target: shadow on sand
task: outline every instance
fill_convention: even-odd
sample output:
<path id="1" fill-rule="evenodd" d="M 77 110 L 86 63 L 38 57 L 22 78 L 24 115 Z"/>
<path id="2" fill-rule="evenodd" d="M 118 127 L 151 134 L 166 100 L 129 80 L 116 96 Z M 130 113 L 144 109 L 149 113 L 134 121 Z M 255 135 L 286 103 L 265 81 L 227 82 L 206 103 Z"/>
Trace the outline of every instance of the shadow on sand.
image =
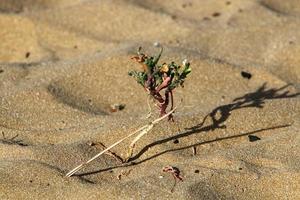
<path id="1" fill-rule="evenodd" d="M 290 85 L 289 84 L 277 89 L 275 88 L 267 89 L 267 83 L 265 83 L 254 92 L 245 94 L 244 96 L 234 99 L 232 103 L 220 106 L 213 109 L 210 113 L 205 116 L 202 122 L 192 127 L 188 128 L 183 132 L 173 136 L 160 140 L 154 142 L 146 146 L 141 150 L 133 157 L 128 161 L 134 161 L 144 154 L 148 149 L 161 144 L 178 139 L 189 136 L 196 133 L 205 132 L 211 131 L 217 129 L 223 129 L 227 127 L 223 124 L 230 116 L 232 111 L 239 109 L 246 108 L 250 107 L 263 108 L 264 104 L 266 100 L 275 99 L 292 98 L 296 97 L 300 95 L 300 93 L 296 93 L 292 94 L 287 90 Z M 282 125 L 260 129 L 245 133 L 211 140 L 197 143 L 183 147 L 170 149 L 163 151 L 144 159 L 137 162 L 133 162 L 92 172 L 85 173 L 78 176 L 88 175 L 110 170 L 116 168 L 122 167 L 126 167 L 132 165 L 140 164 L 147 161 L 169 152 L 177 151 L 186 149 L 210 143 L 241 137 L 268 130 L 272 130 L 280 128 L 284 128 L 292 125 L 290 124 Z M 205 122 L 208 118 L 211 119 L 212 123 L 206 126 L 203 126 Z"/>

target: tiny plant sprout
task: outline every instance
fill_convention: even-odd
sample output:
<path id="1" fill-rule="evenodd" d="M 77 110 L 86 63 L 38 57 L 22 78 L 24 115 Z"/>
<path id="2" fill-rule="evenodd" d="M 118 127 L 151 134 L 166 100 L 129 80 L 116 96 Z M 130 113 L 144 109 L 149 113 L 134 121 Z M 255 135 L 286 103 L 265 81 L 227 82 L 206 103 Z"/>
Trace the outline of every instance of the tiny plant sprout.
<path id="1" fill-rule="evenodd" d="M 137 83 L 141 85 L 145 89 L 148 94 L 155 102 L 160 112 L 160 117 L 164 116 L 167 112 L 168 105 L 171 104 L 170 110 L 172 110 L 174 106 L 173 90 L 179 86 L 183 87 L 184 82 L 187 76 L 191 71 L 190 64 L 186 59 L 183 60 L 182 65 L 179 65 L 174 62 L 158 64 L 163 51 L 162 46 L 160 52 L 157 56 L 152 57 L 145 54 L 141 52 L 142 48 L 138 47 L 137 55 L 130 58 L 142 65 L 142 71 L 130 71 L 128 74 L 136 79 Z M 168 120 L 174 121 L 172 113 L 168 118 Z"/>

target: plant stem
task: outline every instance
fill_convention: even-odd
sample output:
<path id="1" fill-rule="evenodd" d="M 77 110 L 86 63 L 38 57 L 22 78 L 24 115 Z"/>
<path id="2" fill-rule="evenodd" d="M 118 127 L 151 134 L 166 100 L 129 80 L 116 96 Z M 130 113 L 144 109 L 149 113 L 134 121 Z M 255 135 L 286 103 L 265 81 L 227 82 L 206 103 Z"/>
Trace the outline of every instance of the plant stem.
<path id="1" fill-rule="evenodd" d="M 87 161 L 82 163 L 70 171 L 64 176 L 69 177 L 70 177 L 76 173 L 78 171 L 91 162 L 103 154 L 108 151 L 112 148 L 119 144 L 128 138 L 136 134 L 137 133 L 141 133 L 132 141 L 135 143 L 145 134 L 151 130 L 154 126 L 156 124 L 173 113 L 177 108 L 176 106 L 175 108 L 165 115 L 149 123 L 149 124 L 142 127 L 138 129 L 137 130 L 121 139 L 96 155 Z M 141 134 L 142 133 L 144 134 Z"/>

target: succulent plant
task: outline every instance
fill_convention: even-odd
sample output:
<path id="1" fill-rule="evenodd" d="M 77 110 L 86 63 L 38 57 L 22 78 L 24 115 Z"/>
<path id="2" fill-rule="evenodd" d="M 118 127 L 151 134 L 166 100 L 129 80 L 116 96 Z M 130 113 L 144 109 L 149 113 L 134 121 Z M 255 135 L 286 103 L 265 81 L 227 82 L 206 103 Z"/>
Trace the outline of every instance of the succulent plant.
<path id="1" fill-rule="evenodd" d="M 70 177 L 91 162 L 128 138 L 134 135 L 137 135 L 132 141 L 129 147 L 128 156 L 124 161 L 128 162 L 132 157 L 135 144 L 157 124 L 162 120 L 168 117 L 168 120 L 174 121 L 172 114 L 173 114 L 177 107 L 174 107 L 173 91 L 176 87 L 181 86 L 183 87 L 183 84 L 188 74 L 191 72 L 190 63 L 184 60 L 181 66 L 173 62 L 169 64 L 164 63 L 160 65 L 158 63 L 163 51 L 163 48 L 161 48 L 160 53 L 155 57 L 149 57 L 140 51 L 143 49 L 140 46 L 136 55 L 131 58 L 142 65 L 142 71 L 130 71 L 128 74 L 136 79 L 137 83 L 141 85 L 156 102 L 158 107 L 160 111 L 160 118 L 158 118 L 144 126 L 143 126 L 106 148 L 102 151 L 90 159 L 82 163 L 67 173 L 66 176 Z M 166 169 L 173 173 L 174 177 L 181 180 L 179 173 L 175 168 Z M 169 112 L 166 111 L 168 107 L 170 101 L 171 103 L 171 108 Z M 164 92 L 164 94 L 160 93 Z"/>
<path id="2" fill-rule="evenodd" d="M 128 74 L 136 79 L 137 83 L 141 85 L 155 101 L 160 111 L 160 116 L 164 116 L 167 112 L 168 105 L 171 103 L 171 110 L 173 109 L 174 105 L 173 90 L 179 86 L 183 87 L 184 82 L 187 76 L 191 71 L 190 64 L 186 59 L 182 62 L 182 65 L 176 64 L 175 62 L 158 64 L 163 51 L 163 47 L 157 56 L 153 57 L 145 54 L 141 52 L 142 48 L 140 47 L 138 48 L 137 55 L 130 58 L 142 65 L 142 71 L 130 71 Z M 174 122 L 173 116 L 169 115 L 168 119 Z"/>

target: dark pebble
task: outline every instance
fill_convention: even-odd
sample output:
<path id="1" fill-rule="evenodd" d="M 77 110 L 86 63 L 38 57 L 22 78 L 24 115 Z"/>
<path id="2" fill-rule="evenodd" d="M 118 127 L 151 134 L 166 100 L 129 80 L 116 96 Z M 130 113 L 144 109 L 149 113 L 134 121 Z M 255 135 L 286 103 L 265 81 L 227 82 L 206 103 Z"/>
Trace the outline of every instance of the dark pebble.
<path id="1" fill-rule="evenodd" d="M 219 17 L 221 14 L 218 12 L 216 12 L 211 15 L 214 17 Z"/>
<path id="2" fill-rule="evenodd" d="M 248 72 L 243 71 L 242 70 L 241 75 L 243 78 L 251 79 L 252 75 L 252 74 Z"/>
<path id="3" fill-rule="evenodd" d="M 25 55 L 26 58 L 29 58 L 30 54 L 30 52 L 27 52 Z"/>
<path id="4" fill-rule="evenodd" d="M 262 139 L 254 135 L 248 135 L 249 140 L 250 142 L 254 142 L 257 141 Z"/>
<path id="5" fill-rule="evenodd" d="M 171 18 L 174 20 L 178 19 L 177 18 L 177 16 L 175 15 L 171 15 Z"/>

